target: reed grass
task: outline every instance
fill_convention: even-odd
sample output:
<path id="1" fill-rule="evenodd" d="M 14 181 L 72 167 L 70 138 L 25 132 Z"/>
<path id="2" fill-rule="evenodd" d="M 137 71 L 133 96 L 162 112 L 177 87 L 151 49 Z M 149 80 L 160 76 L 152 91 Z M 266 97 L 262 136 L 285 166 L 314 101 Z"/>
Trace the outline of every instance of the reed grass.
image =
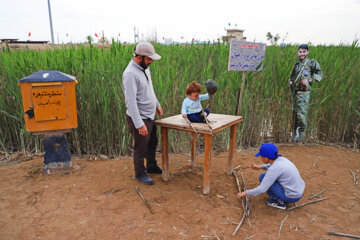
<path id="1" fill-rule="evenodd" d="M 124 45 L 114 42 L 107 48 L 100 48 L 92 45 L 64 46 L 58 49 L 41 51 L 27 50 L 11 50 L 6 46 L 0 53 L 0 150 L 5 152 L 18 151 L 40 151 L 42 138 L 25 131 L 20 90 L 16 81 L 40 70 L 56 70 L 76 76 L 79 82 L 76 88 L 79 127 L 68 136 L 72 152 L 90 154 L 124 155 L 128 153 L 131 140 L 125 117 L 126 109 L 121 84 L 122 73 L 131 59 L 134 45 Z M 357 40 L 350 46 L 341 45 L 335 46 L 311 46 L 309 57 L 316 59 L 320 64 L 324 73 L 324 79 L 319 83 L 314 83 L 311 95 L 307 134 L 309 140 L 318 140 L 326 142 L 340 142 L 359 146 L 360 118 L 360 53 L 359 44 Z M 196 81 L 202 84 L 209 78 L 216 80 L 219 86 L 211 111 L 215 113 L 234 114 L 238 93 L 241 83 L 241 74 L 237 72 L 227 72 L 229 46 L 221 44 L 155 46 L 156 50 L 162 57 L 161 61 L 156 61 L 151 67 L 153 83 L 157 96 L 164 110 L 164 117 L 180 113 L 181 105 L 185 95 L 185 86 L 192 81 Z M 293 66 L 297 60 L 297 46 L 288 46 L 284 49 L 274 46 L 268 46 L 266 52 L 264 70 L 258 73 L 247 73 L 243 104 L 241 111 L 245 121 L 239 125 L 237 143 L 239 147 L 257 146 L 261 143 L 267 141 L 286 143 L 291 139 L 291 120 L 292 112 L 291 95 L 287 82 Z M 175 152 L 187 152 L 189 147 L 189 135 L 170 130 L 170 151 Z M 228 141 L 228 131 L 216 134 L 214 141 L 220 150 L 226 148 Z"/>

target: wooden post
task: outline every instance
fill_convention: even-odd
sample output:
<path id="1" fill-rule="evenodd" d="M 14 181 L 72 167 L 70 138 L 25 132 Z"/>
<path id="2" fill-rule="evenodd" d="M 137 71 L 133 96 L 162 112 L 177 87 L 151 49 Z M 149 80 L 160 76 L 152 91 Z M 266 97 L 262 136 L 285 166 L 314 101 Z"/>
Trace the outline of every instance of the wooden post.
<path id="1" fill-rule="evenodd" d="M 162 126 L 161 129 L 161 139 L 162 157 L 162 177 L 165 182 L 169 180 L 169 158 L 168 153 L 169 155 L 168 142 L 168 128 Z"/>
<path id="2" fill-rule="evenodd" d="M 240 98 L 241 89 L 239 88 L 237 93 L 236 106 L 235 112 L 234 115 L 238 115 L 239 104 Z"/>
<path id="3" fill-rule="evenodd" d="M 236 124 L 231 126 L 230 135 L 229 151 L 228 156 L 227 167 L 226 171 L 228 175 L 231 175 L 233 171 L 233 158 L 236 146 L 236 138 L 237 126 Z"/>
<path id="4" fill-rule="evenodd" d="M 239 115 L 241 112 L 242 104 L 242 100 L 244 92 L 245 86 L 245 82 L 246 72 L 244 71 L 242 71 L 242 81 L 240 95 L 238 105 L 237 114 L 235 115 Z"/>
<path id="5" fill-rule="evenodd" d="M 194 132 L 192 132 L 191 143 L 191 166 L 194 167 L 195 167 L 196 163 L 195 165 L 196 153 L 196 133 Z"/>
<path id="6" fill-rule="evenodd" d="M 203 187 L 203 194 L 209 194 L 210 192 L 210 176 L 209 172 L 211 167 L 211 153 L 212 139 L 212 135 L 210 134 L 205 134 L 205 147 L 204 166 Z"/>

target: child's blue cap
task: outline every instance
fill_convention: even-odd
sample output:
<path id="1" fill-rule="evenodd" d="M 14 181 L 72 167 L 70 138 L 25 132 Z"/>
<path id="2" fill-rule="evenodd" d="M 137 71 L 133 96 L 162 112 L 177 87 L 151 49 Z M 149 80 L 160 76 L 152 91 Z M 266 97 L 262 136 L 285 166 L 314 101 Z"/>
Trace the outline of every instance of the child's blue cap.
<path id="1" fill-rule="evenodd" d="M 270 143 L 265 143 L 261 145 L 259 152 L 255 155 L 256 157 L 260 156 L 269 158 L 270 159 L 274 159 L 283 155 L 278 155 L 278 151 L 276 146 L 274 144 Z"/>

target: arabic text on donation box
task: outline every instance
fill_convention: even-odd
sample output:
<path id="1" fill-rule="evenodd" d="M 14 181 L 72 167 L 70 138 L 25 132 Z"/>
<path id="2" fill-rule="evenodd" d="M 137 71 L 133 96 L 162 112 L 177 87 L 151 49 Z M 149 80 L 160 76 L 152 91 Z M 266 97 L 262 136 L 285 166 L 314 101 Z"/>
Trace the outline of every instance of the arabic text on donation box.
<path id="1" fill-rule="evenodd" d="M 64 88 L 49 88 L 47 89 L 33 89 L 32 92 L 34 102 L 35 120 L 38 121 L 50 120 L 65 119 L 67 118 L 66 106 L 65 97 L 65 93 Z"/>
<path id="2" fill-rule="evenodd" d="M 230 49 L 228 65 L 228 71 L 257 71 L 259 66 L 265 58 L 265 51 L 266 45 L 261 43 L 250 42 L 238 41 L 231 41 L 230 45 Z"/>

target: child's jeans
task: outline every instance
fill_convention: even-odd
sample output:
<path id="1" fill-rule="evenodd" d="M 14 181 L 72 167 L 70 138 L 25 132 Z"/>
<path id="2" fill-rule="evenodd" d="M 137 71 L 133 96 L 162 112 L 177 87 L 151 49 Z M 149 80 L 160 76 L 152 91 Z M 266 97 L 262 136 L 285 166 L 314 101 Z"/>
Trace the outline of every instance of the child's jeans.
<path id="1" fill-rule="evenodd" d="M 205 122 L 204 115 L 203 117 L 201 110 L 200 112 L 191 114 L 188 114 L 187 117 L 188 118 L 190 122 L 203 123 Z M 204 109 L 204 112 L 208 115 L 210 114 L 210 110 L 208 109 Z"/>
<path id="2" fill-rule="evenodd" d="M 277 181 L 276 180 L 272 186 L 271 186 L 267 192 L 267 193 L 272 199 L 276 200 L 280 200 L 286 203 L 294 203 L 300 200 L 301 198 L 302 197 L 296 198 L 290 198 L 286 196 L 283 188 L 279 182 Z M 265 175 L 265 173 L 261 173 L 259 177 L 259 180 L 261 183 Z"/>

